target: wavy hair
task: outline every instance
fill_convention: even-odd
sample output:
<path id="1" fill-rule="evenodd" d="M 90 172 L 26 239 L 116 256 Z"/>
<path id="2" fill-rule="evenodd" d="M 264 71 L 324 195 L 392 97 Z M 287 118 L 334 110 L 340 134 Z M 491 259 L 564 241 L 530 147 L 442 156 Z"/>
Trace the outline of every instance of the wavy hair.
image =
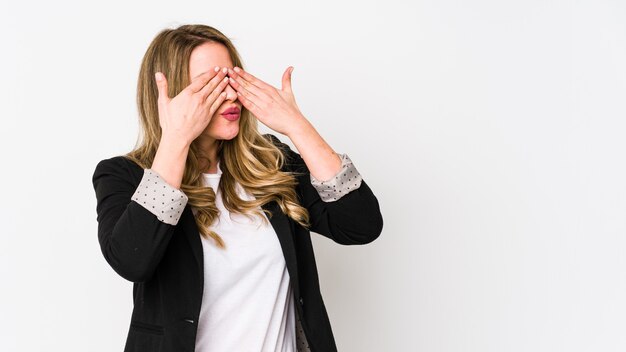
<path id="1" fill-rule="evenodd" d="M 218 140 L 218 156 L 222 173 L 218 189 L 222 194 L 225 208 L 231 212 L 243 214 L 249 217 L 258 216 L 267 224 L 267 218 L 263 216 L 263 211 L 270 218 L 271 212 L 260 207 L 274 200 L 286 215 L 306 228 L 310 227 L 308 210 L 300 205 L 296 191 L 297 180 L 293 172 L 280 171 L 286 161 L 282 151 L 259 132 L 257 120 L 252 113 L 242 106 L 238 134 L 232 140 Z M 151 168 L 162 134 L 158 114 L 158 90 L 154 77 L 155 72 L 163 72 L 167 78 L 169 96 L 174 97 L 189 84 L 189 64 L 191 54 L 194 48 L 207 42 L 216 42 L 225 46 L 229 53 L 233 65 L 243 67 L 240 55 L 228 37 L 213 27 L 199 24 L 180 26 L 174 29 L 165 29 L 158 33 L 149 46 L 142 60 L 137 87 L 137 104 L 140 123 L 140 134 L 134 149 L 124 156 L 144 168 Z M 187 157 L 181 186 L 181 190 L 188 196 L 188 202 L 194 209 L 194 217 L 200 233 L 205 238 L 213 238 L 219 248 L 225 249 L 226 245 L 220 236 L 209 228 L 220 215 L 215 203 L 216 195 L 212 188 L 203 185 L 200 166 L 200 160 L 207 160 L 210 166 L 213 161 L 207 158 L 196 139 L 191 143 Z M 238 194 L 237 184 L 254 196 L 254 200 L 242 200 Z"/>

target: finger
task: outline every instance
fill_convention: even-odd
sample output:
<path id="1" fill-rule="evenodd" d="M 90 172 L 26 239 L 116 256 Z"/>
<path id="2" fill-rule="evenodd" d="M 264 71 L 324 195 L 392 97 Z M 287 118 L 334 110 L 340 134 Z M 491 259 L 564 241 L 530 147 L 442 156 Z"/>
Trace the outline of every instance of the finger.
<path id="1" fill-rule="evenodd" d="M 291 79 L 291 75 L 293 71 L 294 68 L 292 66 L 287 68 L 287 70 L 283 73 L 282 80 L 282 90 L 286 92 L 292 93 Z"/>
<path id="2" fill-rule="evenodd" d="M 235 78 L 231 77 L 229 78 L 229 82 L 232 87 L 238 92 L 245 94 L 248 99 L 253 101 L 257 106 L 263 103 L 267 103 L 273 99 L 269 96 L 263 91 L 257 87 L 249 83 L 244 81 L 241 77 L 237 76 Z"/>
<path id="3" fill-rule="evenodd" d="M 226 75 L 227 69 L 225 68 L 221 70 L 217 65 L 214 69 L 205 72 L 195 77 L 192 81 L 185 89 L 189 90 L 191 93 L 195 93 L 201 90 L 210 80 L 216 76 L 222 76 L 218 78 L 218 80 L 222 79 Z"/>
<path id="4" fill-rule="evenodd" d="M 155 75 L 156 82 L 158 93 L 158 99 L 159 103 L 164 103 L 169 102 L 168 89 L 168 84 L 165 75 L 161 72 L 156 72 Z"/>
<path id="5" fill-rule="evenodd" d="M 215 100 L 211 105 L 210 107 L 210 111 L 213 113 L 217 111 L 226 98 L 226 92 L 222 92 L 218 94 Z"/>
<path id="6" fill-rule="evenodd" d="M 207 90 L 207 92 L 202 94 L 206 94 L 206 98 L 203 102 L 210 105 L 213 101 L 215 101 L 218 97 L 224 90 L 228 84 L 228 80 L 225 76 L 223 80 L 218 83 L 217 87 L 211 91 L 208 91 L 208 89 L 209 85 L 205 86 L 205 88 L 203 88 L 203 91 Z"/>
<path id="7" fill-rule="evenodd" d="M 228 83 L 228 77 L 223 76 L 221 80 L 217 80 L 220 78 L 220 75 L 216 75 L 214 78 L 197 93 L 201 96 L 202 101 L 206 101 L 211 94 L 215 91 L 219 89 L 218 94 L 223 90 Z"/>
<path id="8" fill-rule="evenodd" d="M 258 117 L 260 112 L 261 112 L 258 106 L 255 104 L 244 95 L 239 92 L 237 92 L 238 99 L 241 101 L 242 105 L 254 115 Z"/>
<path id="9" fill-rule="evenodd" d="M 259 88 L 260 89 L 270 91 L 268 90 L 274 89 L 274 87 L 257 78 L 251 74 L 238 67 L 234 67 L 234 68 L 228 71 L 231 77 L 235 77 L 239 76 L 243 78 L 247 82 Z"/>

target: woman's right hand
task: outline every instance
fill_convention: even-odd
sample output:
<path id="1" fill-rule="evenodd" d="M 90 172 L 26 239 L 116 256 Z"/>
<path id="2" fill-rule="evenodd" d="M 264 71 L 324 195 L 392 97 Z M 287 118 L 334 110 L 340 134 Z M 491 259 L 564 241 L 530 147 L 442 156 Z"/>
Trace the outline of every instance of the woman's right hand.
<path id="1" fill-rule="evenodd" d="M 165 136 L 183 141 L 188 145 L 205 130 L 213 115 L 218 109 L 227 96 L 223 91 L 228 84 L 227 68 L 220 69 L 216 66 L 213 70 L 209 70 L 194 79 L 191 83 L 172 99 L 168 96 L 168 83 L 162 72 L 157 72 L 155 76 L 158 92 L 158 108 L 159 120 L 162 131 L 162 138 Z"/>

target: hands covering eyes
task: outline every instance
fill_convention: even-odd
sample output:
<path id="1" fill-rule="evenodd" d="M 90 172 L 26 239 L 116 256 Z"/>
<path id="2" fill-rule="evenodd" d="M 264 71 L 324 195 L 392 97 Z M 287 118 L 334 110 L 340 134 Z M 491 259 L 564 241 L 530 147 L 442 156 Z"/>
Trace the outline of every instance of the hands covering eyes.
<path id="1" fill-rule="evenodd" d="M 270 85 L 238 67 L 228 70 L 230 84 L 237 92 L 238 98 L 241 102 L 243 106 L 247 109 L 264 124 L 275 131 L 288 136 L 298 128 L 299 124 L 306 121 L 298 107 L 292 90 L 291 81 L 292 65 L 284 71 L 282 78 L 282 87 L 280 90 Z"/>
<path id="2" fill-rule="evenodd" d="M 229 84 L 236 90 L 237 98 L 241 101 L 242 105 L 264 124 L 275 131 L 288 136 L 299 127 L 301 123 L 306 122 L 296 103 L 291 86 L 291 73 L 294 67 L 288 67 L 283 74 L 281 90 L 277 89 L 238 67 L 233 69 L 216 67 L 194 78 L 189 85 L 173 98 L 169 97 L 167 80 L 161 72 L 157 72 L 155 76 L 158 92 L 158 108 L 159 120 L 163 135 L 179 139 L 189 144 L 204 131 L 209 122 L 226 98 L 225 88 Z"/>

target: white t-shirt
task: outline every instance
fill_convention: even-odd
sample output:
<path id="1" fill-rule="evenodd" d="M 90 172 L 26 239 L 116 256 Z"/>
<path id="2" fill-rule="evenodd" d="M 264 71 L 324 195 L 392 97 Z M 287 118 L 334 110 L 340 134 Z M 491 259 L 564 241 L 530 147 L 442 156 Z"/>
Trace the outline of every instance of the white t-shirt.
<path id="1" fill-rule="evenodd" d="M 218 170 L 216 174 L 203 173 L 204 184 L 213 188 L 216 193 L 216 205 L 220 212 L 219 219 L 214 222 L 211 227 L 224 241 L 227 248 L 221 249 L 216 246 L 213 239 L 208 240 L 201 237 L 204 256 L 204 289 L 196 339 L 195 352 L 224 352 L 228 351 L 249 352 L 267 351 L 282 352 L 296 352 L 294 300 L 289 276 L 279 240 L 275 231 L 269 222 L 265 224 L 257 217 L 253 220 L 241 214 L 232 214 L 224 207 L 218 187 L 222 171 L 217 163 Z M 244 199 L 255 199 L 252 195 L 246 192 L 238 185 L 239 194 Z"/>

